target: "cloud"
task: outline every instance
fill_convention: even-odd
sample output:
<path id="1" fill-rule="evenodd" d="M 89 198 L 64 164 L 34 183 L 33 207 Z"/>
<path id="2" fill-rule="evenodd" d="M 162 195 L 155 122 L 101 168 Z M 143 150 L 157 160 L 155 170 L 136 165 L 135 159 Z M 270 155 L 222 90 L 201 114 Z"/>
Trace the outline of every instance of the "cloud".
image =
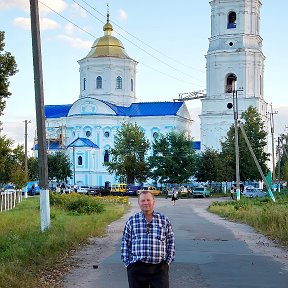
<path id="1" fill-rule="evenodd" d="M 122 9 L 121 10 L 120 8 L 118 17 L 120 21 L 126 21 L 128 17 L 126 12 Z"/>
<path id="2" fill-rule="evenodd" d="M 0 5 L 0 10 L 4 9 L 8 9 L 17 7 L 26 12 L 28 12 L 30 11 L 29 1 L 25 0 L 1 0 Z"/>
<path id="3" fill-rule="evenodd" d="M 51 19 L 47 18 L 41 18 L 40 21 L 40 29 L 43 30 L 53 30 L 59 28 L 60 26 L 57 22 Z M 30 18 L 18 17 L 13 20 L 13 24 L 15 27 L 27 30 L 31 30 L 31 25 Z"/>
<path id="4" fill-rule="evenodd" d="M 66 9 L 68 7 L 67 3 L 63 0 L 41 0 L 38 5 L 39 7 L 39 12 L 45 14 L 53 12 L 54 13 L 49 7 L 53 9 L 55 11 L 59 13 Z M 27 13 L 30 13 L 30 5 L 28 0 L 1 0 L 0 5 L 0 9 L 2 9 L 19 8 Z"/>
<path id="5" fill-rule="evenodd" d="M 79 38 L 72 37 L 65 35 L 61 34 L 63 35 L 58 35 L 57 38 L 58 38 L 65 41 L 66 42 L 72 47 L 77 48 L 81 48 L 90 49 L 92 45 L 92 42 L 90 41 L 85 41 Z"/>
<path id="6" fill-rule="evenodd" d="M 52 9 L 57 12 L 58 13 L 62 12 L 63 11 L 68 7 L 67 3 L 63 0 L 41 0 L 42 3 L 39 2 L 39 7 L 40 13 L 46 13 L 46 14 L 51 12 L 55 13 L 51 10 Z M 51 9 L 49 9 L 50 7 Z"/>
<path id="7" fill-rule="evenodd" d="M 86 11 L 77 4 L 75 3 L 74 2 L 71 6 L 73 11 L 76 15 L 81 17 L 83 18 L 87 17 L 87 15 Z"/>

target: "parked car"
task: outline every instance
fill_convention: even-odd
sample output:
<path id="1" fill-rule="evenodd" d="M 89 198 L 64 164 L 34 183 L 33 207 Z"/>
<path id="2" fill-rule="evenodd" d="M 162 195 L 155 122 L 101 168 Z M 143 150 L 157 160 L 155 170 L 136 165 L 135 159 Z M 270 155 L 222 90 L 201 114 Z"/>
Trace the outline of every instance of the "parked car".
<path id="1" fill-rule="evenodd" d="M 101 196 L 103 193 L 104 195 L 105 189 L 103 186 L 92 186 L 88 189 L 87 194 L 88 195 L 97 196 Z"/>
<path id="2" fill-rule="evenodd" d="M 140 191 L 146 190 L 150 191 L 154 196 L 159 196 L 161 193 L 161 191 L 155 187 L 153 186 L 149 186 L 145 187 L 141 188 L 143 189 L 137 190 L 137 195 L 138 195 L 142 192 Z"/>
<path id="3" fill-rule="evenodd" d="M 127 190 L 127 184 L 123 183 L 120 183 L 116 184 L 112 184 L 111 191 L 111 195 L 115 195 L 116 197 L 116 195 L 121 196 L 125 195 Z"/>
<path id="4" fill-rule="evenodd" d="M 89 189 L 90 189 L 90 186 L 82 185 L 80 186 L 78 186 L 77 189 L 77 193 L 83 194 L 87 194 Z"/>
<path id="5" fill-rule="evenodd" d="M 131 196 L 133 196 L 137 195 L 137 191 L 141 189 L 141 187 L 136 185 L 128 185 L 128 189 L 126 191 L 126 195 Z"/>
<path id="6" fill-rule="evenodd" d="M 24 192 L 26 188 L 27 190 L 27 194 L 30 196 L 39 195 L 40 193 L 40 189 L 38 181 L 29 181 L 25 187 L 23 189 Z"/>
<path id="7" fill-rule="evenodd" d="M 245 196 L 247 198 L 265 198 L 267 194 L 267 193 L 262 190 L 263 189 L 256 188 L 252 188 L 254 189 L 247 189 L 245 190 L 247 191 L 243 192 L 243 196 Z"/>
<path id="8" fill-rule="evenodd" d="M 206 187 L 195 187 L 192 191 L 192 196 L 195 197 L 203 197 L 203 198 L 211 196 L 210 195 L 210 190 Z"/>
<path id="9" fill-rule="evenodd" d="M 179 189 L 178 194 L 179 192 L 179 198 L 180 198 L 184 197 L 189 198 L 191 194 L 191 190 L 190 187 L 181 186 Z"/>

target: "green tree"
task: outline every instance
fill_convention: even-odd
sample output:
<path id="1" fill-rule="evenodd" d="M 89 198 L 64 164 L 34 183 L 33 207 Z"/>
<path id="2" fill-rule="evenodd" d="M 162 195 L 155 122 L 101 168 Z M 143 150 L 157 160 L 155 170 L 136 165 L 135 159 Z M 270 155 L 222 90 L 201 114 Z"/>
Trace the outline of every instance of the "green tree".
<path id="1" fill-rule="evenodd" d="M 49 154 L 47 155 L 48 167 L 48 175 L 49 179 L 51 179 L 56 178 L 57 180 L 66 182 L 68 177 L 72 177 L 72 173 L 70 161 L 69 157 L 64 153 L 60 151 L 55 152 L 57 153 Z M 32 157 L 28 158 L 28 172 L 29 180 L 33 181 L 39 179 L 39 163 L 38 158 L 37 158 Z"/>
<path id="2" fill-rule="evenodd" d="M 156 181 L 158 181 L 161 183 L 168 183 L 172 184 L 175 183 L 179 184 L 188 182 L 190 178 L 194 175 L 195 171 L 196 154 L 192 146 L 193 140 L 185 136 L 184 132 L 177 133 L 173 131 L 165 135 L 162 134 L 158 137 L 154 139 L 152 146 L 153 154 L 148 159 L 149 165 L 151 172 L 150 177 Z"/>
<path id="3" fill-rule="evenodd" d="M 52 154 L 49 154 L 47 158 L 48 164 L 48 171 L 49 179 L 51 179 L 55 178 L 62 181 L 66 182 L 68 177 L 72 177 L 72 172 L 69 157 L 64 153 L 60 151 L 57 152 Z"/>
<path id="4" fill-rule="evenodd" d="M 39 179 L 39 172 L 38 163 L 38 159 L 34 157 L 29 157 L 28 160 L 28 178 L 30 181 L 34 181 Z"/>
<path id="5" fill-rule="evenodd" d="M 267 164 L 270 154 L 265 152 L 267 145 L 267 133 L 264 128 L 265 126 L 263 121 L 260 115 L 254 107 L 250 106 L 247 110 L 242 113 L 241 117 L 244 129 L 250 142 L 252 148 L 258 161 L 261 168 L 265 176 L 269 170 Z M 239 146 L 240 178 L 242 181 L 251 180 L 261 180 L 261 176 L 256 166 L 245 141 L 240 129 L 239 128 L 238 138 Z M 234 171 L 233 175 L 235 180 L 235 139 L 234 126 L 233 124 L 227 134 L 226 141 L 222 143 L 222 151 L 229 166 L 232 172 Z"/>
<path id="6" fill-rule="evenodd" d="M 14 75 L 17 71 L 17 65 L 14 56 L 12 56 L 10 52 L 4 52 L 4 48 L 5 44 L 4 40 L 5 38 L 5 32 L 1 31 L 0 32 L 0 116 L 3 115 L 3 112 L 6 106 L 6 100 L 11 94 L 8 89 L 9 87 L 9 77 Z"/>
<path id="7" fill-rule="evenodd" d="M 226 171 L 225 170 L 225 166 L 222 158 L 220 153 L 215 150 L 211 149 L 206 149 L 205 151 L 201 152 L 198 158 L 197 159 L 197 166 L 196 164 L 197 170 L 195 176 L 196 177 L 198 181 L 203 182 L 209 181 L 210 182 L 214 181 L 219 182 L 225 180 Z"/>
<path id="8" fill-rule="evenodd" d="M 25 173 L 25 161 L 24 146 L 22 145 L 18 145 L 13 149 L 11 154 L 10 155 L 9 166 L 10 182 L 14 183 L 18 189 L 22 188 L 27 182 L 27 176 Z"/>
<path id="9" fill-rule="evenodd" d="M 146 154 L 147 154 L 150 147 L 149 140 L 145 138 L 144 132 L 141 129 L 136 123 L 127 123 L 123 122 L 121 128 L 117 132 L 115 136 L 114 143 L 114 147 L 109 150 L 111 157 L 110 161 L 104 162 L 105 167 L 106 166 L 109 173 L 114 173 L 124 182 L 130 183 L 131 184 L 136 182 L 134 181 L 143 182 L 146 180 L 148 171 L 148 165 L 145 159 Z"/>
<path id="10" fill-rule="evenodd" d="M 13 141 L 5 136 L 0 136 L 0 181 L 1 183 L 5 183 L 10 182 L 10 173 L 11 169 L 8 169 L 8 168 L 10 164 L 10 155 L 12 151 Z"/>
<path id="11" fill-rule="evenodd" d="M 284 180 L 288 180 L 288 159 L 287 155 L 288 151 L 288 135 L 282 134 L 279 139 L 278 156 L 279 156 L 276 165 L 275 169 L 276 173 L 276 179 L 278 179 L 278 169 L 280 168 L 280 175 L 280 179 Z M 279 157 L 280 159 L 280 163 L 279 162 Z M 280 167 L 279 168 L 279 163 L 280 165 Z"/>

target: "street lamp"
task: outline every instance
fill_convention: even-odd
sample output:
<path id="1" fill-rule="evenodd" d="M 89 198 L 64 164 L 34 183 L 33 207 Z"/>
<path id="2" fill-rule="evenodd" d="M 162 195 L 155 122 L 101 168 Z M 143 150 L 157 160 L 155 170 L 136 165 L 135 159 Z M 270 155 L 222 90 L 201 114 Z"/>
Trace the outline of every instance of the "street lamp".
<path id="1" fill-rule="evenodd" d="M 24 121 L 25 123 L 25 131 L 24 135 L 25 139 L 25 162 L 24 160 L 25 164 L 25 175 L 27 181 L 28 179 L 28 160 L 27 153 L 28 155 L 27 150 L 27 135 L 28 137 L 27 128 L 28 124 L 32 122 L 27 120 L 26 120 Z M 26 185 L 24 193 L 24 198 L 28 198 L 27 193 L 27 185 Z"/>
<path id="2" fill-rule="evenodd" d="M 230 109 L 233 107 L 234 122 L 235 134 L 234 139 L 235 137 L 235 156 L 236 174 L 236 190 L 237 200 L 240 200 L 240 177 L 239 158 L 239 152 L 238 133 L 238 91 L 243 91 L 243 88 L 235 89 L 235 85 L 236 86 L 235 84 L 233 89 L 232 94 L 233 96 L 233 103 L 229 103 L 227 104 L 227 108 Z"/>
<path id="3" fill-rule="evenodd" d="M 28 159 L 27 154 L 28 154 L 27 151 L 27 135 L 28 137 L 27 131 L 27 127 L 30 122 L 31 124 L 31 121 L 26 120 L 24 121 L 25 123 L 25 132 L 24 136 L 25 138 L 25 174 L 27 177 L 28 171 L 28 162 L 27 157 Z"/>

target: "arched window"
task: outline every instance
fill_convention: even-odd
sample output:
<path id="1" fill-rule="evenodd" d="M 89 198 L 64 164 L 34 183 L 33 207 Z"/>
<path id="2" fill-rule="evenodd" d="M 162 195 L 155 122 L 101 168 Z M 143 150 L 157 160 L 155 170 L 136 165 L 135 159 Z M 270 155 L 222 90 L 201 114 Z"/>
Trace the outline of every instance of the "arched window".
<path id="1" fill-rule="evenodd" d="M 231 93 L 236 89 L 235 84 L 236 80 L 237 82 L 237 77 L 233 74 L 229 74 L 226 79 L 225 92 L 226 93 Z"/>
<path id="2" fill-rule="evenodd" d="M 105 150 L 104 157 L 104 162 L 109 162 L 109 151 L 107 150 Z"/>
<path id="3" fill-rule="evenodd" d="M 83 90 L 86 90 L 86 78 L 84 78 L 83 81 Z"/>
<path id="4" fill-rule="evenodd" d="M 122 79 L 119 75 L 116 79 L 116 89 L 122 89 Z"/>
<path id="5" fill-rule="evenodd" d="M 82 156 L 78 156 L 78 165 L 82 165 L 83 163 Z"/>
<path id="6" fill-rule="evenodd" d="M 102 77 L 100 76 L 99 75 L 96 79 L 96 89 L 102 89 Z"/>
<path id="7" fill-rule="evenodd" d="M 131 91 L 134 91 L 134 86 L 133 79 L 131 79 Z"/>
<path id="8" fill-rule="evenodd" d="M 235 28 L 236 28 L 236 13 L 234 12 L 230 12 L 228 16 L 228 20 L 227 27 L 228 29 Z"/>

